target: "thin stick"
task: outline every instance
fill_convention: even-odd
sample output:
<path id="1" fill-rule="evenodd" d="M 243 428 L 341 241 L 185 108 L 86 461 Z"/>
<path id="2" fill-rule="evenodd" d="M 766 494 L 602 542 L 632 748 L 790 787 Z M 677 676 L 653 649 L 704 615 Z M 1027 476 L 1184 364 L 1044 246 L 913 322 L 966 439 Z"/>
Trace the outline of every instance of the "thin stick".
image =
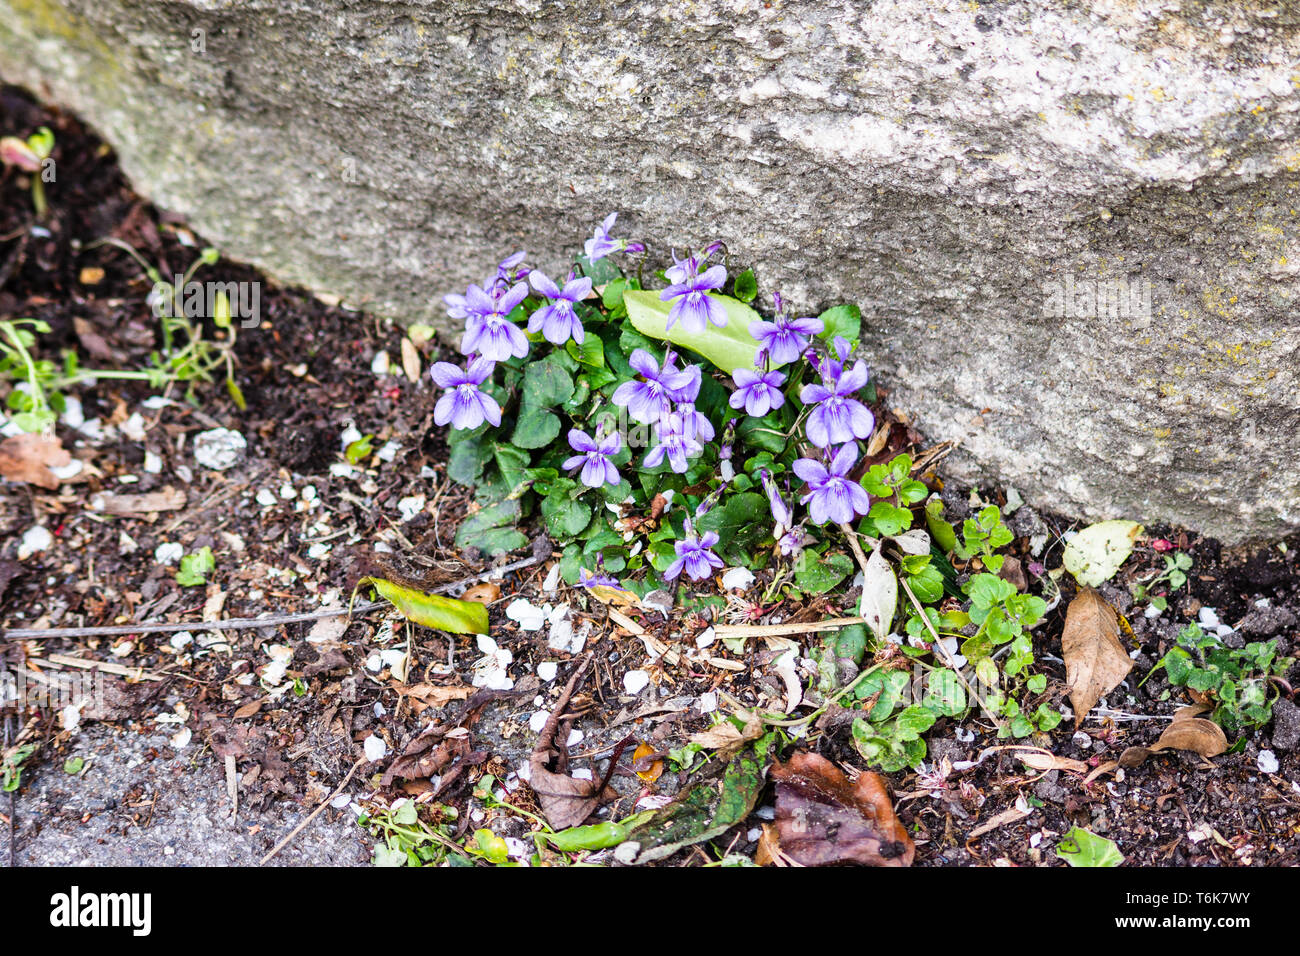
<path id="1" fill-rule="evenodd" d="M 868 562 L 859 542 L 857 534 L 847 523 L 838 525 L 848 540 L 851 548 L 862 572 L 865 578 L 868 574 Z"/>
<path id="2" fill-rule="evenodd" d="M 86 627 L 78 628 L 10 629 L 4 632 L 0 640 L 41 639 L 45 638 L 95 636 L 177 632 L 185 630 L 228 630 L 261 628 L 346 615 L 350 613 L 365 613 L 378 608 L 388 606 L 388 602 L 369 602 L 356 605 L 351 608 L 328 608 L 310 612 L 274 615 L 258 618 L 232 619 L 207 622 L 156 622 L 141 624 Z"/>
<path id="3" fill-rule="evenodd" d="M 294 828 L 285 838 L 260 860 L 259 865 L 265 865 L 291 842 L 293 838 L 314 820 L 342 791 L 346 787 L 353 775 L 364 763 L 368 762 L 366 757 L 362 756 L 354 764 L 338 787 L 330 796 L 320 803 L 314 811 Z"/>
<path id="4" fill-rule="evenodd" d="M 850 616 L 820 621 L 759 625 L 714 625 L 714 633 L 719 639 L 794 635 L 839 629 L 845 627 L 865 623 L 866 619 L 860 616 Z"/>

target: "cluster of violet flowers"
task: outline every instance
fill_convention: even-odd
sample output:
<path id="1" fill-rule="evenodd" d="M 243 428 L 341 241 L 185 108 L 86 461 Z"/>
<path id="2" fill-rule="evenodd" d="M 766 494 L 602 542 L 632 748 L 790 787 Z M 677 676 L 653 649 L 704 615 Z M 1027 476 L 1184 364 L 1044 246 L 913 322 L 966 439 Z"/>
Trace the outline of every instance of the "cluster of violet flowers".
<path id="1" fill-rule="evenodd" d="M 526 253 L 520 250 L 502 261 L 493 275 L 480 285 L 470 283 L 464 295 L 448 293 L 443 300 L 450 317 L 466 322 L 459 350 L 468 357 L 464 369 L 447 362 L 435 363 L 430 370 L 431 379 L 445 392 L 435 406 L 434 422 L 457 429 L 473 429 L 486 421 L 495 427 L 500 424 L 501 410 L 497 401 L 480 387 L 494 372 L 496 363 L 528 356 L 531 347 L 526 333 L 508 319 L 511 312 L 527 298 L 530 286 L 547 299 L 547 303 L 533 312 L 528 321 L 528 332 L 540 332 L 546 341 L 562 347 L 571 339 L 580 345 L 585 341 L 585 332 L 575 310 L 576 303 L 592 294 L 592 280 L 571 271 L 562 286 L 539 271 L 523 265 Z M 643 252 L 644 245 L 610 237 L 618 215 L 614 212 L 601 223 L 584 246 L 588 261 L 593 263 L 615 252 Z M 570 432 L 570 444 L 583 455 L 609 447 L 609 443 L 576 430 Z M 599 474 L 609 475 L 608 469 L 584 468 L 584 481 Z"/>
<path id="2" fill-rule="evenodd" d="M 854 396 L 868 383 L 869 369 L 860 359 L 849 368 L 852 346 L 837 336 L 828 355 L 821 357 L 809 342 L 825 329 L 821 319 L 790 317 L 776 293 L 774 319 L 752 321 L 747 331 L 760 344 L 753 369 L 735 369 L 729 406 L 758 418 L 784 406 L 787 375 L 779 369 L 804 356 L 822 380 L 802 387 L 800 401 L 810 407 L 804 432 L 817 453 L 794 461 L 793 472 L 808 485 L 801 499 L 813 524 L 844 524 L 869 511 L 868 492 L 848 477 L 858 459 L 857 441 L 871 436 L 875 421 L 868 407 Z M 464 294 L 444 297 L 449 316 L 466 322 L 459 350 L 466 356 L 465 368 L 442 361 L 431 366 L 431 378 L 444 392 L 435 406 L 434 423 L 464 430 L 501 422 L 501 407 L 483 388 L 498 362 L 529 355 L 530 339 L 508 316 L 529 296 L 529 286 L 547 301 L 528 318 L 527 330 L 556 346 L 584 342 L 586 336 L 575 305 L 592 294 L 592 279 L 571 271 L 562 284 L 523 264 L 525 253 L 517 252 L 500 263 L 495 274 L 480 285 L 470 284 Z M 656 468 L 666 460 L 674 473 L 681 473 L 715 436 L 713 424 L 695 407 L 704 370 L 697 364 L 678 365 L 678 355 L 669 348 L 661 364 L 645 349 L 636 349 L 628 359 L 639 378 L 619 385 L 611 399 L 635 421 L 653 427 L 654 444 L 641 461 L 644 467 Z M 724 303 L 708 294 L 726 285 L 726 266 L 708 262 L 723 247 L 716 243 L 697 254 L 688 253 L 665 271 L 670 285 L 660 293 L 661 300 L 672 303 L 666 327 L 679 323 L 694 334 L 728 324 Z M 611 459 L 623 449 L 619 433 L 604 434 L 602 425 L 593 436 L 575 427 L 567 433 L 573 454 L 562 465 L 589 488 L 618 484 L 621 478 Z M 688 519 L 685 538 L 675 544 L 676 558 L 663 574 L 670 581 L 683 573 L 699 581 L 724 564 L 712 550 L 719 540 L 715 532 L 698 535 Z M 773 477 L 765 470 L 760 474 L 776 526 L 776 536 L 783 554 L 793 555 L 810 542 Z M 591 263 L 617 252 L 643 252 L 644 245 L 610 237 L 618 214 L 607 216 L 584 246 Z M 699 517 L 720 498 L 721 487 L 695 513 Z M 722 457 L 729 460 L 732 420 Z M 730 462 L 724 460 L 724 488 L 731 476 Z M 585 578 L 582 583 L 606 582 L 601 575 Z"/>

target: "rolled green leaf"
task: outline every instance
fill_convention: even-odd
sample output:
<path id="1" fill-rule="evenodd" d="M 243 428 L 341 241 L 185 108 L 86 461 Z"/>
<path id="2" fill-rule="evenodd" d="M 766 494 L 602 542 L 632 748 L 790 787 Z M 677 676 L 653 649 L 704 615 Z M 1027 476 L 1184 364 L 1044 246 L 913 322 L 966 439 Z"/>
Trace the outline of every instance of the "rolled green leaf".
<path id="1" fill-rule="evenodd" d="M 428 594 L 376 577 L 362 578 L 358 586 L 369 584 L 391 603 L 410 621 L 431 628 L 457 634 L 488 634 L 489 628 L 487 607 L 483 604 Z"/>
<path id="2" fill-rule="evenodd" d="M 643 335 L 690 349 L 710 360 L 714 365 L 730 374 L 738 368 L 755 368 L 759 344 L 748 332 L 750 323 L 761 319 L 760 315 L 744 303 L 728 296 L 710 295 L 725 306 L 729 322 L 723 327 L 708 326 L 703 332 L 688 331 L 680 321 L 669 330 L 666 323 L 673 303 L 660 300 L 658 291 L 629 290 L 624 293 L 624 301 L 632 326 Z"/>

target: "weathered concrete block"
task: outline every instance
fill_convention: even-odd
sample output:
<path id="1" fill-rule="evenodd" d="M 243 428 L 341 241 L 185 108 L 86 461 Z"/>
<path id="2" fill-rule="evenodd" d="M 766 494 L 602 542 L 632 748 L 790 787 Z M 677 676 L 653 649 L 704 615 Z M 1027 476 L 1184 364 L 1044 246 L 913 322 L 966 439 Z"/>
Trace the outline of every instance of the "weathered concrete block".
<path id="1" fill-rule="evenodd" d="M 401 318 L 441 321 L 438 299 L 519 246 L 550 269 L 611 209 L 623 212 L 620 227 L 658 251 L 724 238 L 734 258 L 809 310 L 847 299 L 862 305 L 880 378 L 932 439 L 963 439 L 951 465 L 962 475 L 1010 482 L 1030 501 L 1083 514 L 1167 519 L 1235 540 L 1279 534 L 1300 525 L 1300 486 L 1292 461 L 1300 409 L 1296 386 L 1300 325 L 1296 318 L 1299 16 L 1296 3 L 1135 0 L 978 3 L 951 0 L 574 2 L 430 0 L 0 0 L 0 75 L 74 108 L 104 132 L 141 191 L 189 218 L 228 253 L 258 263 L 272 274 Z"/>

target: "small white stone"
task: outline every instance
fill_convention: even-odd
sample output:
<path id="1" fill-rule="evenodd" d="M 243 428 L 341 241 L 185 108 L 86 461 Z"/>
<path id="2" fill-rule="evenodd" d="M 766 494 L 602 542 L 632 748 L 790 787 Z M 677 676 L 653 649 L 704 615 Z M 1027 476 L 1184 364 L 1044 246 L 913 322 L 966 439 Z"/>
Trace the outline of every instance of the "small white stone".
<path id="1" fill-rule="evenodd" d="M 1162 610 L 1154 605 L 1149 605 L 1144 612 L 1144 616 L 1148 619 L 1154 619 L 1159 617 L 1163 613 Z"/>
<path id="2" fill-rule="evenodd" d="M 40 525 L 36 525 L 26 531 L 21 540 L 17 554 L 19 560 L 24 560 L 34 554 L 48 549 L 53 544 L 53 536 L 48 529 Z"/>
<path id="3" fill-rule="evenodd" d="M 238 432 L 224 428 L 218 428 L 199 433 L 194 440 L 193 452 L 195 460 L 199 465 L 214 470 L 222 471 L 232 468 L 243 459 L 247 445 L 245 438 Z"/>
<path id="4" fill-rule="evenodd" d="M 173 747 L 178 750 L 186 748 L 192 740 L 192 730 L 187 727 L 183 727 L 172 736 L 170 741 Z"/>
<path id="5" fill-rule="evenodd" d="M 1280 762 L 1273 750 L 1261 750 L 1257 758 L 1257 767 L 1261 772 L 1269 774 L 1274 774 L 1278 772 L 1280 768 Z"/>
<path id="6" fill-rule="evenodd" d="M 743 567 L 735 567 L 727 570 L 722 577 L 722 585 L 725 590 L 747 590 L 755 581 L 754 573 Z"/>
<path id="7" fill-rule="evenodd" d="M 1218 616 L 1215 608 L 1207 607 L 1201 607 L 1198 613 L 1199 623 L 1205 628 L 1211 629 L 1215 628 L 1220 624 L 1220 620 Z"/>
<path id="8" fill-rule="evenodd" d="M 67 464 L 61 466 L 47 465 L 48 469 L 53 476 L 60 481 L 67 481 L 79 474 L 84 468 L 84 461 L 73 457 Z"/>
<path id="9" fill-rule="evenodd" d="M 584 739 L 584 733 L 576 728 L 571 730 L 566 741 L 566 746 L 571 747 L 575 746 Z"/>
<path id="10" fill-rule="evenodd" d="M 558 665 L 556 661 L 543 661 L 537 665 L 536 671 L 539 678 L 545 681 L 550 682 L 554 680 L 557 675 Z"/>
<path id="11" fill-rule="evenodd" d="M 162 470 L 163 464 L 161 457 L 151 450 L 146 450 L 143 465 L 145 471 L 150 474 L 160 474 Z"/>
<path id="12" fill-rule="evenodd" d="M 716 636 L 713 627 L 708 627 L 696 637 L 695 642 L 697 648 L 702 649 L 709 647 L 715 642 Z"/>
<path id="13" fill-rule="evenodd" d="M 172 648 L 179 651 L 192 643 L 194 639 L 192 633 L 188 631 L 181 631 L 174 634 L 170 639 L 169 643 Z"/>
<path id="14" fill-rule="evenodd" d="M 371 762 L 375 762 L 383 758 L 386 754 L 388 749 L 386 743 L 380 738 L 372 734 L 365 739 L 363 746 L 366 759 Z"/>
<path id="15" fill-rule="evenodd" d="M 385 350 L 380 350 L 375 355 L 371 364 L 371 370 L 374 375 L 379 376 L 384 376 L 388 374 L 390 369 L 391 361 L 390 357 Z"/>
<path id="16" fill-rule="evenodd" d="M 119 429 L 123 436 L 132 441 L 144 441 L 146 436 L 144 417 L 138 412 L 134 412 L 124 421 L 120 424 Z"/>
<path id="17" fill-rule="evenodd" d="M 83 407 L 80 399 L 74 396 L 65 396 L 65 407 L 61 417 L 62 421 L 71 428 L 80 429 L 85 422 Z"/>
<path id="18" fill-rule="evenodd" d="M 529 721 L 529 726 L 532 731 L 536 733 L 540 733 L 549 718 L 549 712 L 545 710 L 539 710 L 532 715 Z"/>
<path id="19" fill-rule="evenodd" d="M 407 497 L 400 499 L 398 503 L 398 509 L 403 521 L 407 522 L 411 520 L 423 511 L 426 503 L 426 497 L 422 494 Z"/>
<path id="20" fill-rule="evenodd" d="M 298 492 L 290 482 L 284 482 L 279 490 L 279 497 L 285 500 L 292 500 L 297 496 Z"/>
<path id="21" fill-rule="evenodd" d="M 322 560 L 328 557 L 331 551 L 330 545 L 322 542 L 318 542 L 312 544 L 308 549 L 307 556 L 314 560 Z"/>
<path id="22" fill-rule="evenodd" d="M 180 543 L 172 542 L 166 542 L 159 545 L 155 550 L 155 561 L 160 564 L 165 565 L 172 565 L 179 562 L 184 553 L 184 548 Z"/>
<path id="23" fill-rule="evenodd" d="M 390 440 L 383 445 L 376 454 L 381 461 L 388 462 L 392 462 L 400 451 L 402 446 L 397 442 Z"/>
<path id="24" fill-rule="evenodd" d="M 341 447 L 345 450 L 351 444 L 363 438 L 363 434 L 357 429 L 354 423 L 349 422 L 340 436 Z"/>
<path id="25" fill-rule="evenodd" d="M 623 681 L 626 692 L 631 695 L 637 695 L 648 686 L 650 682 L 650 676 L 648 672 L 639 669 L 626 672 L 624 676 Z"/>
<path id="26" fill-rule="evenodd" d="M 277 501 L 276 495 L 269 489 L 263 488 L 258 491 L 255 498 L 256 502 L 263 507 L 267 507 L 275 505 Z"/>

